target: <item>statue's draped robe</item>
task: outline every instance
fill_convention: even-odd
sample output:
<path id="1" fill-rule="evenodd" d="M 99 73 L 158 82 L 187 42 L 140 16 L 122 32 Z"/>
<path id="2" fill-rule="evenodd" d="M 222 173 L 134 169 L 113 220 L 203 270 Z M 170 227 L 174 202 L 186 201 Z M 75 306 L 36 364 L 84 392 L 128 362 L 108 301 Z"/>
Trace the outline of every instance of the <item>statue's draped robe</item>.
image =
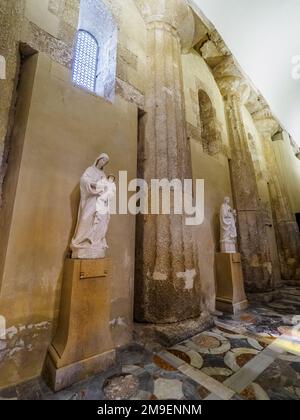
<path id="1" fill-rule="evenodd" d="M 100 258 L 104 258 L 107 248 L 106 235 L 110 218 L 110 214 L 97 215 L 96 206 L 98 197 L 101 193 L 96 187 L 97 182 L 102 178 L 106 178 L 104 171 L 98 169 L 95 162 L 95 165 L 87 169 L 81 178 L 80 183 L 81 200 L 79 208 L 78 219 L 74 237 L 71 244 L 72 254 L 72 258 L 93 259 Z"/>
<path id="2" fill-rule="evenodd" d="M 103 216 L 102 215 L 110 212 L 110 205 L 116 194 L 116 188 L 115 183 L 111 182 L 110 182 L 105 179 L 105 181 L 101 180 L 101 182 L 97 184 L 97 188 L 100 193 L 99 197 L 97 198 L 96 209 L 97 213 L 99 213 L 99 217 Z"/>
<path id="3" fill-rule="evenodd" d="M 237 235 L 236 225 L 234 215 L 231 208 L 228 204 L 224 203 L 221 207 L 220 214 L 220 220 L 221 238 L 221 242 L 231 242 L 235 243 Z"/>

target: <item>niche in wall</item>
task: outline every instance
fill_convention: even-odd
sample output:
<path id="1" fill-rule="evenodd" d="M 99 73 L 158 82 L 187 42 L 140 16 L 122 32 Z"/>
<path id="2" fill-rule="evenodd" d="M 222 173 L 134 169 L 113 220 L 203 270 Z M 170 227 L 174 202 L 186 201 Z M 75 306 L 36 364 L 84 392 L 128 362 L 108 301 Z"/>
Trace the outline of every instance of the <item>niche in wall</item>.
<path id="1" fill-rule="evenodd" d="M 210 155 L 214 155 L 218 154 L 221 150 L 222 141 L 221 140 L 221 134 L 217 128 L 216 121 L 216 113 L 214 109 L 210 98 L 204 90 L 200 89 L 198 93 L 199 104 L 201 127 L 201 135 L 203 148 L 204 152 Z"/>

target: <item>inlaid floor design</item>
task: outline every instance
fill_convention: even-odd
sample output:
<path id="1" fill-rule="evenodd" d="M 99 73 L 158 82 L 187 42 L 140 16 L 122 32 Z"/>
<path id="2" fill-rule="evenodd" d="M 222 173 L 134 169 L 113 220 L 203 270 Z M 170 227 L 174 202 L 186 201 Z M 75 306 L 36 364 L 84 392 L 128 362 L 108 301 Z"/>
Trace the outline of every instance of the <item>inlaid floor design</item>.
<path id="1" fill-rule="evenodd" d="M 124 399 L 147 400 L 228 400 L 232 399 L 257 400 L 300 400 L 300 288 L 290 287 L 285 289 L 280 300 L 258 307 L 252 307 L 236 316 L 224 315 L 216 318 L 214 327 L 178 344 L 155 353 L 148 352 L 141 346 L 134 344 L 118 352 L 116 367 L 55 394 L 51 391 L 41 379 L 34 380 L 22 385 L 0 392 L 0 399 L 59 399 L 120 400 Z"/>

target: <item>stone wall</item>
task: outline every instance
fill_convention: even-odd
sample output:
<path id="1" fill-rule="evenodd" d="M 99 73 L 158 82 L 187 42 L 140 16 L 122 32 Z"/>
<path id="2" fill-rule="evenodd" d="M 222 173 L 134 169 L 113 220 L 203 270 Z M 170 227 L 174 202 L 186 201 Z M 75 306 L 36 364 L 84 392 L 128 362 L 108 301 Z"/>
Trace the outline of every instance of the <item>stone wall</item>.
<path id="1" fill-rule="evenodd" d="M 73 130 L 72 122 L 55 135 L 60 139 L 55 151 L 57 155 L 53 159 L 63 162 L 67 136 L 81 136 L 83 150 L 78 162 L 78 170 L 72 182 L 77 183 L 82 171 L 107 144 L 111 143 L 108 148 L 117 169 L 136 169 L 136 135 L 137 113 L 120 100 L 121 96 L 140 108 L 144 108 L 144 99 L 145 27 L 133 1 L 121 1 L 105 2 L 117 22 L 119 34 L 116 103 L 112 109 L 101 99 L 71 86 L 71 69 L 75 35 L 78 25 L 80 0 L 18 0 L 0 0 L 0 52 L 7 60 L 7 80 L 0 80 L 0 188 L 2 208 L 1 241 L 1 291 L 0 312 L 6 317 L 9 334 L 5 343 L 1 342 L 1 386 L 22 381 L 40 373 L 47 347 L 54 333 L 59 301 L 62 264 L 74 224 L 75 204 L 71 213 L 60 218 L 62 225 L 52 225 L 53 231 L 47 233 L 39 230 L 39 241 L 46 241 L 51 248 L 51 237 L 57 252 L 53 249 L 44 260 L 42 244 L 21 231 L 17 235 L 23 235 L 23 239 L 31 242 L 39 251 L 38 261 L 34 262 L 35 251 L 26 245 L 21 253 L 22 265 L 15 273 L 10 272 L 17 266 L 10 258 L 10 246 L 13 234 L 10 228 L 15 221 L 13 211 L 18 199 L 25 212 L 27 194 L 18 195 L 18 178 L 5 178 L 9 160 L 11 172 L 18 176 L 16 161 L 22 166 L 22 151 L 13 146 L 12 128 L 20 125 L 20 115 L 15 116 L 16 99 L 22 102 L 22 109 L 26 109 L 24 102 L 31 110 L 31 90 L 34 83 L 34 72 L 31 86 L 28 80 L 19 87 L 20 54 L 30 55 L 35 52 L 44 53 L 45 68 L 40 64 L 39 75 L 43 74 L 45 85 L 35 92 L 34 99 L 40 96 L 42 110 L 51 105 L 48 77 L 65 86 L 56 90 L 58 97 L 65 97 L 66 103 L 73 106 L 73 116 L 75 124 L 76 105 L 72 104 L 69 93 L 82 96 L 82 106 L 90 107 L 92 118 L 91 126 L 99 122 L 99 115 L 107 115 L 107 121 L 118 121 L 106 134 L 107 138 L 95 143 L 96 147 L 87 146 L 86 136 L 92 135 L 88 131 L 82 132 L 83 127 Z M 131 339 L 133 286 L 134 242 L 134 222 L 128 223 L 123 215 L 124 222 L 130 231 L 125 235 L 124 242 L 133 234 L 130 249 L 117 250 L 122 234 L 117 224 L 112 224 L 110 240 L 113 255 L 119 262 L 114 265 L 111 322 L 112 333 L 117 346 L 127 344 Z M 115 130 L 122 122 L 122 112 L 130 124 L 132 146 L 127 159 L 133 159 L 129 168 L 124 159 L 124 149 L 126 142 L 126 135 L 122 126 L 122 136 L 115 138 Z M 27 121 L 35 127 L 47 131 L 47 126 L 42 127 L 42 116 L 28 117 L 25 111 L 23 130 L 27 125 Z M 49 134 L 54 135 L 50 128 L 52 116 L 66 122 L 65 115 L 66 110 L 61 109 L 60 117 L 49 114 Z M 49 190 L 49 199 L 55 199 L 55 184 Z M 122 142 L 122 150 L 118 145 L 111 151 L 115 140 Z M 3 178 L 6 182 L 6 194 L 2 195 Z M 55 232 L 63 235 L 58 244 Z M 114 153 L 121 149 L 120 160 Z M 19 236 L 16 247 L 23 243 Z M 39 170 L 34 162 L 32 171 Z M 32 209 L 33 216 L 39 209 Z M 103 132 L 103 125 L 97 132 Z M 98 134 L 93 134 L 95 141 Z M 24 254 L 25 247 L 29 252 Z M 38 150 L 43 154 L 42 147 Z M 61 197 L 61 203 L 66 201 Z"/>
<path id="2" fill-rule="evenodd" d="M 285 185 L 288 193 L 292 208 L 293 213 L 300 213 L 300 159 L 295 156 L 293 149 L 290 144 L 290 140 L 288 134 L 284 132 L 280 134 L 273 137 L 273 147 L 276 155 L 277 161 L 281 170 L 280 174 Z"/>
<path id="3" fill-rule="evenodd" d="M 137 107 L 117 95 L 114 106 L 93 94 L 72 86 L 69 81 L 70 71 L 52 60 L 46 55 L 41 53 L 28 58 L 22 69 L 15 125 L 12 138 L 12 148 L 4 191 L 5 202 L 2 208 L 0 250 L 1 282 L 0 313 L 6 320 L 8 331 L 7 340 L 1 341 L 0 356 L 0 387 L 36 376 L 40 374 L 48 346 L 54 333 L 59 308 L 62 274 L 65 259 L 68 254 L 69 246 L 76 224 L 79 200 L 79 179 L 86 168 L 90 166 L 101 152 L 106 151 L 112 159 L 108 169 L 117 175 L 119 170 L 127 170 L 129 179 L 136 178 L 137 158 Z M 109 254 L 113 261 L 112 304 L 110 323 L 115 346 L 121 346 L 130 342 L 132 336 L 133 280 L 135 245 L 135 219 L 132 215 L 112 216 L 108 238 Z"/>
<path id="4" fill-rule="evenodd" d="M 194 51 L 182 56 L 187 129 L 187 133 L 191 148 L 193 179 L 205 179 L 205 219 L 204 224 L 195 228 L 194 237 L 197 249 L 201 283 L 203 309 L 214 310 L 215 306 L 216 283 L 215 274 L 215 253 L 219 251 L 219 210 L 225 196 L 232 196 L 227 152 L 229 151 L 229 147 L 223 101 L 217 85 L 208 67 L 202 57 Z M 200 108 L 198 93 L 199 89 L 207 93 L 210 99 L 215 112 L 214 119 L 211 123 L 216 126 L 220 134 L 221 145 L 219 153 L 211 156 L 204 150 L 201 131 Z"/>
<path id="5" fill-rule="evenodd" d="M 272 269 L 275 288 L 281 286 L 281 278 L 279 262 L 279 258 L 276 240 L 275 223 L 274 217 L 272 211 L 271 201 L 268 181 L 269 178 L 262 140 L 260 135 L 254 123 L 252 116 L 245 106 L 243 109 L 243 116 L 249 141 L 249 146 L 253 163 L 261 209 L 263 213 L 264 224 L 263 222 L 264 235 L 266 236 L 271 257 Z"/>
<path id="6" fill-rule="evenodd" d="M 0 80 L 1 95 L 0 100 L 0 198 L 6 168 L 10 145 L 9 146 L 10 129 L 13 123 L 14 103 L 14 95 L 16 84 L 18 80 L 19 46 L 21 42 L 36 51 L 44 52 L 54 61 L 66 67 L 71 69 L 75 36 L 79 21 L 79 14 L 80 0 L 20 0 L 0 0 L 0 54 L 6 58 L 7 66 L 7 80 Z M 116 93 L 140 107 L 144 108 L 144 70 L 146 58 L 145 50 L 146 34 L 145 26 L 133 0 L 124 1 L 120 0 L 103 0 L 103 4 L 108 7 L 117 23 L 118 30 L 117 85 Z"/>

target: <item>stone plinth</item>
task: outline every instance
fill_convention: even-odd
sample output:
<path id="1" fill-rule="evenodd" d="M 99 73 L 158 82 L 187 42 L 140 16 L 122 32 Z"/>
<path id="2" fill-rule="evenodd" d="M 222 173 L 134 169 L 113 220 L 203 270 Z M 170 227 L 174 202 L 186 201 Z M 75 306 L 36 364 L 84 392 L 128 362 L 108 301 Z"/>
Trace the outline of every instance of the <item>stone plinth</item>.
<path id="1" fill-rule="evenodd" d="M 115 352 L 109 326 L 111 300 L 110 296 L 111 280 L 111 259 L 87 260 L 68 259 L 65 263 L 59 320 L 56 334 L 48 351 L 44 371 L 44 376 L 54 391 L 58 391 L 89 376 L 111 367 L 115 361 Z"/>
<path id="2" fill-rule="evenodd" d="M 247 308 L 248 304 L 246 295 L 245 294 L 243 276 L 241 262 L 241 257 L 239 253 L 217 253 L 216 256 L 217 289 L 217 309 L 223 311 L 227 311 L 234 313 Z"/>

